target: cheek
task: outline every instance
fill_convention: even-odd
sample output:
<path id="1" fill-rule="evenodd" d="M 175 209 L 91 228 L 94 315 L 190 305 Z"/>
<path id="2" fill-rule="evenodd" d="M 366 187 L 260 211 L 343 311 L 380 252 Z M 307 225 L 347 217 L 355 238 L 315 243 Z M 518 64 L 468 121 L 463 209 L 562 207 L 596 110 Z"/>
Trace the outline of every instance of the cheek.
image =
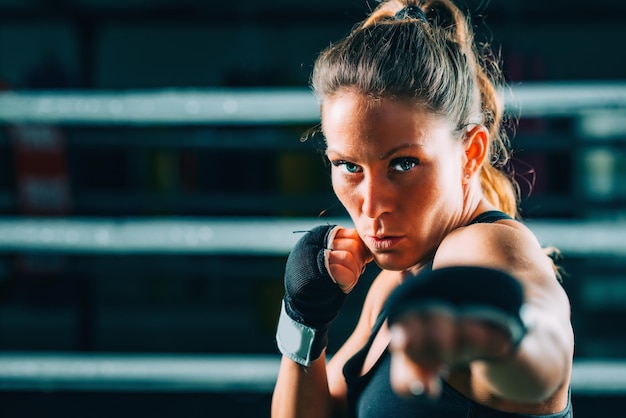
<path id="1" fill-rule="evenodd" d="M 443 193 L 454 191 L 462 186 L 463 165 L 460 161 L 460 157 L 456 159 L 456 154 L 451 154 L 449 158 L 441 158 L 433 168 L 432 173 L 433 178 L 432 180 Z"/>
<path id="2" fill-rule="evenodd" d="M 400 193 L 403 213 L 407 216 L 418 216 L 416 217 L 429 216 L 428 212 L 440 213 L 450 202 L 451 196 L 457 194 L 452 190 L 456 190 L 455 183 L 450 181 L 452 176 L 440 167 L 433 167 L 428 170 L 423 170 L 411 183 L 406 185 Z"/>
<path id="3" fill-rule="evenodd" d="M 354 200 L 353 191 L 354 189 L 348 185 L 341 175 L 336 173 L 334 169 L 331 175 L 331 179 L 333 190 L 335 194 L 341 203 L 349 210 L 351 204 Z"/>
<path id="4" fill-rule="evenodd" d="M 403 210 L 409 214 L 413 213 L 418 216 L 422 216 L 424 211 L 435 206 L 435 202 L 439 201 L 441 194 L 441 189 L 436 178 L 433 176 L 429 178 L 421 178 L 409 187 L 406 187 L 402 192 Z"/>

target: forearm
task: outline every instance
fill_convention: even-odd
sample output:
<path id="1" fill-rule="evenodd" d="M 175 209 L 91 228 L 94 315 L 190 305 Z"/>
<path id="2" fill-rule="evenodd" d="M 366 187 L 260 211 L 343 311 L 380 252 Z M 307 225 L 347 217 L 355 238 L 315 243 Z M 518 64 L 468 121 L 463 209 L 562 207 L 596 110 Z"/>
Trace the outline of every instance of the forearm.
<path id="1" fill-rule="evenodd" d="M 285 293 L 277 328 L 276 341 L 279 350 L 283 355 L 272 401 L 272 418 L 298 418 L 321 417 L 328 418 L 333 415 L 333 402 L 330 393 L 325 353 L 329 327 L 338 314 L 349 292 L 356 283 L 371 256 L 355 231 L 332 225 L 321 225 L 310 230 L 300 238 L 287 258 L 284 277 Z M 339 393 L 335 387 L 333 393 Z M 339 380 L 333 379 L 336 385 Z"/>
<path id="2" fill-rule="evenodd" d="M 534 403 L 542 401 L 551 396 L 566 380 L 571 370 L 572 338 L 571 326 L 567 323 L 563 324 L 555 320 L 550 320 L 544 317 L 525 337 L 515 353 L 503 359 L 491 361 L 475 361 L 472 365 L 473 374 L 483 380 L 486 385 L 495 393 L 503 398 L 522 403 Z"/>
<path id="3" fill-rule="evenodd" d="M 320 358 L 314 361 L 306 368 L 283 356 L 272 400 L 272 418 L 321 418 L 332 417 L 332 401 L 329 390 L 326 369 L 326 361 L 324 353 Z"/>

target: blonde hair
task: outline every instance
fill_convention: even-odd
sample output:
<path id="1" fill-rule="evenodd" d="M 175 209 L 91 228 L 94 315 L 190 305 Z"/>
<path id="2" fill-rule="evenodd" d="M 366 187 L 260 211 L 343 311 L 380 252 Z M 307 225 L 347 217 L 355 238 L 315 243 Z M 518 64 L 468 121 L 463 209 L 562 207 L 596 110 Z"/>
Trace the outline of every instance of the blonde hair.
<path id="1" fill-rule="evenodd" d="M 311 79 L 311 86 L 322 106 L 325 99 L 346 88 L 352 88 L 363 94 L 375 97 L 391 97 L 424 106 L 431 111 L 455 122 L 460 135 L 471 124 L 482 124 L 489 133 L 489 153 L 481 169 L 481 184 L 485 197 L 497 208 L 513 217 L 518 217 L 519 189 L 508 167 L 510 157 L 509 140 L 503 127 L 504 105 L 498 93 L 498 86 L 503 83 L 497 60 L 486 45 L 479 49 L 475 44 L 473 32 L 466 16 L 451 0 L 412 1 L 408 0 L 387 0 L 382 3 L 362 22 L 355 27 L 347 37 L 324 50 L 316 60 Z M 396 13 L 410 6 L 420 9 L 420 16 L 408 16 L 396 17 Z"/>

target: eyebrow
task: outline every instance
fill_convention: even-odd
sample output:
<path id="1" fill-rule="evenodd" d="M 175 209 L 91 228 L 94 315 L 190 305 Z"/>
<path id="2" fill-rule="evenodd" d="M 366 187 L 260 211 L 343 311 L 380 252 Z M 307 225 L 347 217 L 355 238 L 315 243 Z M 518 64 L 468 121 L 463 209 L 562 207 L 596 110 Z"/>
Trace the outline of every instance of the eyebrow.
<path id="1" fill-rule="evenodd" d="M 411 144 L 400 145 L 378 156 L 378 160 L 384 160 L 390 157 L 394 154 L 407 148 L 418 148 L 422 147 L 422 144 L 409 143 Z M 350 160 L 351 158 L 332 148 L 327 148 L 325 152 L 326 156 L 330 153 L 337 154 L 337 157 L 346 160 Z"/>
<path id="2" fill-rule="evenodd" d="M 401 145 L 390 150 L 380 155 L 379 157 L 380 161 L 388 158 L 394 154 L 407 148 L 414 148 L 423 146 L 421 144 L 413 143 L 409 143 L 407 144 Z"/>
<path id="3" fill-rule="evenodd" d="M 388 158 L 394 154 L 398 152 L 408 148 L 412 148 L 421 147 L 421 144 L 412 143 L 408 143 L 393 148 L 384 153 L 378 156 L 379 160 L 384 160 Z M 326 154 L 331 153 L 337 154 L 338 158 L 345 159 L 351 159 L 340 152 L 331 148 L 326 148 Z"/>

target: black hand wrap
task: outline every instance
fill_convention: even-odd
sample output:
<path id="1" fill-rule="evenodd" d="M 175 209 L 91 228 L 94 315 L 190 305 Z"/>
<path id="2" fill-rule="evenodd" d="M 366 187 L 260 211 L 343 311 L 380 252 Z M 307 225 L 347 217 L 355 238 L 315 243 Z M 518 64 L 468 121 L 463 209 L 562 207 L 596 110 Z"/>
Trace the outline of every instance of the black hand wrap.
<path id="1" fill-rule="evenodd" d="M 296 243 L 287 260 L 285 271 L 285 307 L 288 314 L 295 321 L 319 330 L 327 328 L 337 315 L 347 296 L 331 278 L 326 266 L 326 256 L 325 252 L 329 246 L 327 240 L 335 225 L 324 225 L 315 228 L 308 232 Z"/>
<path id="2" fill-rule="evenodd" d="M 329 239 L 335 225 L 324 225 L 315 228 L 308 232 L 298 241 L 289 255 L 286 265 L 284 282 L 285 286 L 284 311 L 289 318 L 305 327 L 312 328 L 315 336 L 307 356 L 311 360 L 318 358 L 328 343 L 328 329 L 331 323 L 337 316 L 347 296 L 332 279 L 327 268 L 326 253 L 329 249 Z M 284 339 L 289 338 L 287 333 L 281 333 L 281 322 L 280 321 L 276 340 L 284 346 L 290 343 Z M 297 354 L 290 357 L 295 360 L 302 357 L 301 347 Z M 308 360 L 300 363 L 308 365 Z"/>
<path id="3" fill-rule="evenodd" d="M 405 281 L 392 292 L 385 305 L 390 326 L 407 312 L 422 311 L 438 307 L 443 308 L 453 313 L 458 317 L 476 318 L 498 326 L 508 332 L 514 348 L 519 344 L 526 332 L 526 328 L 520 314 L 524 301 L 523 289 L 519 281 L 503 271 L 480 267 L 449 267 L 423 272 Z"/>

